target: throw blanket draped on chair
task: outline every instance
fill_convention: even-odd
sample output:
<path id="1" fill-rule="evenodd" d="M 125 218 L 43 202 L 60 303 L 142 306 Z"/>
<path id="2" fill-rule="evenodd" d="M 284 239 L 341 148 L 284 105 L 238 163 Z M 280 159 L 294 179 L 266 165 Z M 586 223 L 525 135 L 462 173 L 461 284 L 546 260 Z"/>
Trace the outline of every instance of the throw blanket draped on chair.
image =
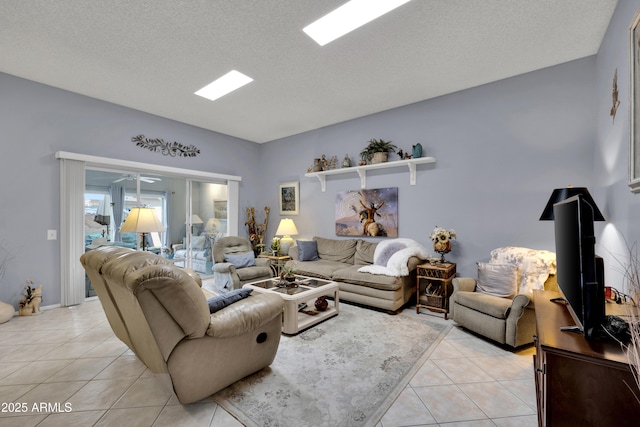
<path id="1" fill-rule="evenodd" d="M 405 276 L 409 274 L 408 265 L 408 261 L 410 257 L 415 256 L 422 259 L 427 259 L 430 255 L 425 248 L 413 239 L 401 238 L 396 239 L 384 240 L 377 245 L 374 254 L 374 264 L 365 266 L 358 269 L 359 272 L 364 272 L 395 277 Z"/>

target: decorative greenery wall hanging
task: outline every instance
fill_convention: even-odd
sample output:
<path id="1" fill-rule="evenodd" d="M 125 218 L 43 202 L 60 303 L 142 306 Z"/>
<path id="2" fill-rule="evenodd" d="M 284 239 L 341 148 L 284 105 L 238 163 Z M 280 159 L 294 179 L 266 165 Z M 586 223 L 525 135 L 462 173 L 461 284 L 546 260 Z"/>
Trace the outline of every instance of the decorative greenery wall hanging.
<path id="1" fill-rule="evenodd" d="M 196 147 L 192 145 L 186 146 L 177 142 L 170 143 L 160 139 L 150 139 L 141 134 L 132 138 L 132 142 L 135 142 L 137 147 L 145 148 L 153 152 L 159 152 L 164 155 L 168 155 L 172 157 L 178 156 L 181 157 L 194 157 L 200 153 L 200 150 Z"/>

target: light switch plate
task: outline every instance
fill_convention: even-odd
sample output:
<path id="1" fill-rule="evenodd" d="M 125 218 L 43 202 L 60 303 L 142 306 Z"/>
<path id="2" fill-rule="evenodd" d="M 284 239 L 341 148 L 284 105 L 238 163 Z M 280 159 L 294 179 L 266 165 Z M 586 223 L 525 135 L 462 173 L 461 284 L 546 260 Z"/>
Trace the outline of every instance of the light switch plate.
<path id="1" fill-rule="evenodd" d="M 57 238 L 57 230 L 48 230 L 47 233 L 47 239 L 50 240 L 56 240 Z"/>

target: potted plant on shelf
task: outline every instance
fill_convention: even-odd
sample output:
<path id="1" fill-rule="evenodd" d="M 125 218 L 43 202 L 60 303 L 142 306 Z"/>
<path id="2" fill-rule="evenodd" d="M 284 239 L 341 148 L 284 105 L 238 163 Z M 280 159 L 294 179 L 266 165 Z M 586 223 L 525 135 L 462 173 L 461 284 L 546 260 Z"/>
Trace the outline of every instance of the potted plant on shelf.
<path id="1" fill-rule="evenodd" d="M 382 139 L 371 139 L 368 145 L 365 149 L 360 152 L 360 156 L 363 161 L 367 161 L 373 164 L 382 163 L 387 161 L 389 153 L 395 153 L 397 148 L 391 141 L 385 141 Z"/>

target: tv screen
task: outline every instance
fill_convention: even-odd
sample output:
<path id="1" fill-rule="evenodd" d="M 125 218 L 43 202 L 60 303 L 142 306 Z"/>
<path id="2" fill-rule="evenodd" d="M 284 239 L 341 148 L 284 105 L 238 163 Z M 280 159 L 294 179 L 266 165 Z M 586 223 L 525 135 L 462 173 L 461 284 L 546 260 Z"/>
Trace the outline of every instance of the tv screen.
<path id="1" fill-rule="evenodd" d="M 576 324 L 573 328 L 581 332 L 588 338 L 594 338 L 599 334 L 605 315 L 603 260 L 595 255 L 594 210 L 592 206 L 578 194 L 554 205 L 556 254 L 557 279 L 558 285 L 564 300 Z"/>

